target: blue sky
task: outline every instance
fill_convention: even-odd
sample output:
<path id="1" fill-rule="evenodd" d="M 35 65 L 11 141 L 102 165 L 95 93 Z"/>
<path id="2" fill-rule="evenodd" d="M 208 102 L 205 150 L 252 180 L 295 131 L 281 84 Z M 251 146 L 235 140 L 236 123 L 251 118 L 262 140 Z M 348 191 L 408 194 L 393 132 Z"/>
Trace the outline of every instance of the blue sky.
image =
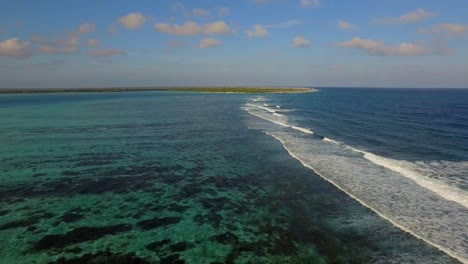
<path id="1" fill-rule="evenodd" d="M 468 0 L 357 0 L 353 1 L 335 0 L 191 0 L 116 0 L 108 1 L 16 0 L 1 1 L 0 32 L 0 87 L 78 87 L 143 86 L 263 85 L 365 87 L 468 87 Z"/>

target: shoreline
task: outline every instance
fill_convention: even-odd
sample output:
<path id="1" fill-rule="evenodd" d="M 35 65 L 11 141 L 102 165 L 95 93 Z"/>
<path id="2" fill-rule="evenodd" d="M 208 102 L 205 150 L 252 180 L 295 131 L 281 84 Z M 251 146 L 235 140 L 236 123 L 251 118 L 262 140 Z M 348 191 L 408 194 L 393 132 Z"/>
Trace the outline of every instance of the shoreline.
<path id="1" fill-rule="evenodd" d="M 33 93 L 68 93 L 91 92 L 105 92 L 109 93 L 114 92 L 131 92 L 154 91 L 163 91 L 186 92 L 215 93 L 243 94 L 250 93 L 297 93 L 316 92 L 317 90 L 313 88 L 299 87 L 269 87 L 265 86 L 259 87 L 252 87 L 247 86 L 243 87 L 138 87 L 132 88 L 128 87 L 116 88 L 47 88 L 14 88 L 10 89 L 8 88 L 0 89 L 0 94 L 10 94 Z"/>

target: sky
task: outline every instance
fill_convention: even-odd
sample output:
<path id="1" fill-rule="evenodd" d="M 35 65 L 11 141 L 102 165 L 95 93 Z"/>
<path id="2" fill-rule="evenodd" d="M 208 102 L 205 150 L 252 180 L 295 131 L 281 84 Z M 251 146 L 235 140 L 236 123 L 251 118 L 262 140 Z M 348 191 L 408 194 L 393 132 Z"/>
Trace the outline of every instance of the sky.
<path id="1" fill-rule="evenodd" d="M 78 1 L 46 0 L 36 1 L 26 0 L 0 1 L 0 88 L 35 88 L 165 86 L 252 86 L 363 87 L 415 87 L 468 88 L 468 1 L 464 0 L 245 0 L 82 0 Z"/>

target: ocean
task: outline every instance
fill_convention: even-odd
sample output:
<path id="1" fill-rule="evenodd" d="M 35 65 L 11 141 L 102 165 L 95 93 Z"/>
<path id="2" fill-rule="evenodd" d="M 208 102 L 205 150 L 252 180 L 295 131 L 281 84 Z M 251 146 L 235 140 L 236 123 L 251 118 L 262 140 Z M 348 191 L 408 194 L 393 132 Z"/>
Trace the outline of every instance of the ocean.
<path id="1" fill-rule="evenodd" d="M 0 263 L 321 263 L 468 263 L 468 89 L 389 89 L 323 88 L 316 92 L 296 94 L 216 94 L 181 92 L 66 93 L 48 94 L 0 94 Z"/>

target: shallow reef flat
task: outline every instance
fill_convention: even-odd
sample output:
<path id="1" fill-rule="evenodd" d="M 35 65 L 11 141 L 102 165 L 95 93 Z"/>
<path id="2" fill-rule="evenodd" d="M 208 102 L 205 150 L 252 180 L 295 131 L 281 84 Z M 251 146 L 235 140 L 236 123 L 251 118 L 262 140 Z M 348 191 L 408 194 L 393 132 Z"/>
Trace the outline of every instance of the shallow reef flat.
<path id="1" fill-rule="evenodd" d="M 323 180 L 287 154 L 280 143 L 257 130 L 248 129 L 248 114 L 239 107 L 248 99 L 248 95 L 227 96 L 219 94 L 153 93 L 133 93 L 111 98 L 96 94 L 79 101 L 75 95 L 63 94 L 57 102 L 57 95 L 39 95 L 41 100 L 54 103 L 32 105 L 28 102 L 2 109 L 0 129 L 3 139 L 0 150 L 0 263 L 302 263 L 384 263 L 388 260 L 424 259 L 436 263 L 457 263 L 453 259 L 394 227 Z"/>

